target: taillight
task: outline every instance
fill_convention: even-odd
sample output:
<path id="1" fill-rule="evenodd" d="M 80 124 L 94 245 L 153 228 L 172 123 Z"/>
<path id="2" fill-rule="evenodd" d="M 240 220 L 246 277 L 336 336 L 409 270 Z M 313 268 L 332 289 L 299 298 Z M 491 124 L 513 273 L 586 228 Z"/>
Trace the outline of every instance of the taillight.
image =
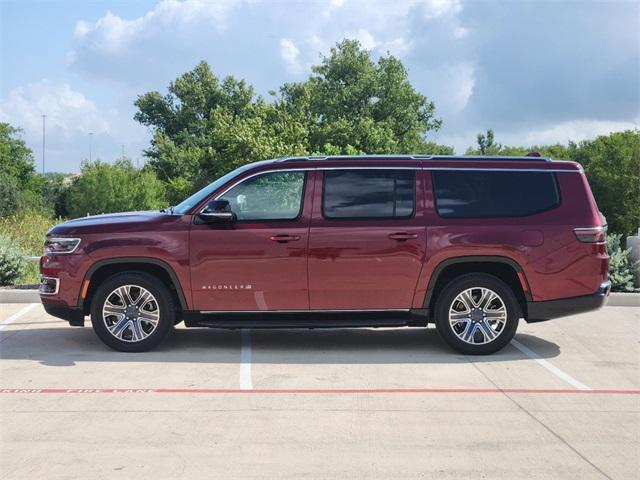
<path id="1" fill-rule="evenodd" d="M 605 224 L 604 226 L 592 227 L 574 228 L 574 232 L 576 237 L 580 242 L 587 243 L 597 243 L 606 242 L 606 237 L 607 227 Z"/>

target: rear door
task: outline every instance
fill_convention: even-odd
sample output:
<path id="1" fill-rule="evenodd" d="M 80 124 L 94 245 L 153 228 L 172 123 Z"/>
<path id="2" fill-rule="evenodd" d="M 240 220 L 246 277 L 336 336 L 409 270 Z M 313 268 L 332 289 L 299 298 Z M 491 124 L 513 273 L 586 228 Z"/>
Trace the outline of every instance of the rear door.
<path id="1" fill-rule="evenodd" d="M 423 200 L 422 171 L 412 168 L 345 168 L 323 170 L 318 176 L 314 196 L 314 203 L 309 242 L 309 296 L 311 309 L 334 310 L 410 309 L 419 273 L 425 258 L 426 230 L 423 220 Z"/>

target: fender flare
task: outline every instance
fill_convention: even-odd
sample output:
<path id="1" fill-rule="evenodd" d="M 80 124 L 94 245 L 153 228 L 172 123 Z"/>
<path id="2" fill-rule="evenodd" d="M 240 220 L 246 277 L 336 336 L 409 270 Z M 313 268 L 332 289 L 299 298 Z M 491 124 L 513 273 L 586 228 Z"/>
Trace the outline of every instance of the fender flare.
<path id="1" fill-rule="evenodd" d="M 524 281 L 523 289 L 526 301 L 531 301 L 531 292 L 528 280 L 520 264 L 511 258 L 503 256 L 482 255 L 480 256 L 463 256 L 450 258 L 442 261 L 435 268 L 430 278 L 423 303 L 423 308 L 429 308 L 436 285 L 440 276 L 445 269 L 452 265 L 468 263 L 498 263 L 505 264 L 513 268 L 520 279 L 521 285 Z"/>
<path id="2" fill-rule="evenodd" d="M 175 289 L 182 309 L 187 309 L 188 307 L 181 284 L 173 268 L 167 263 L 158 259 L 150 257 L 118 257 L 100 260 L 93 263 L 89 268 L 85 274 L 83 281 L 90 280 L 94 273 L 99 269 L 107 265 L 124 264 L 144 264 L 153 265 L 162 268 L 168 275 Z M 84 302 L 80 292 L 78 299 L 78 306 L 83 308 Z"/>

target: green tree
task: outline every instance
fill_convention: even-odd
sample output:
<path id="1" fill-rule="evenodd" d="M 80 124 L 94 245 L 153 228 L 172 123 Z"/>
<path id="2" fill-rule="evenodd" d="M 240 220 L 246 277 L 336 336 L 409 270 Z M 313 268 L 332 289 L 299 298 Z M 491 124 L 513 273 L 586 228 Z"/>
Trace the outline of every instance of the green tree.
<path id="1" fill-rule="evenodd" d="M 221 80 L 213 74 L 208 64 L 203 62 L 171 83 L 166 96 L 154 91 L 139 96 L 135 103 L 138 109 L 135 119 L 155 132 L 150 147 L 145 153 L 149 160 L 147 167 L 166 183 L 168 200 L 175 203 L 197 188 L 236 167 L 253 161 L 282 156 L 317 154 L 394 153 L 453 153 L 452 148 L 424 141 L 425 134 L 431 130 L 437 130 L 442 122 L 434 117 L 434 105 L 412 87 L 400 61 L 389 55 L 376 60 L 355 41 L 343 41 L 312 70 L 312 74 L 305 82 L 284 84 L 269 102 L 256 95 L 250 85 L 231 77 Z"/>
<path id="2" fill-rule="evenodd" d="M 529 147 L 515 146 L 510 146 L 501 144 L 496 141 L 494 132 L 491 128 L 484 133 L 477 134 L 477 148 L 469 147 L 466 152 L 467 155 L 524 156 L 531 152 L 537 152 L 544 156 L 555 159 L 561 160 L 565 160 L 569 158 L 568 148 L 560 144 L 546 145 L 533 145 Z"/>
<path id="3" fill-rule="evenodd" d="M 286 84 L 281 87 L 279 99 L 283 107 L 297 116 L 305 126 L 308 136 L 309 149 L 314 152 L 355 150 L 364 153 L 423 153 L 427 145 L 424 139 L 425 132 L 438 129 L 442 122 L 435 117 L 435 105 L 413 88 L 408 79 L 407 71 L 400 61 L 391 55 L 383 56 L 376 61 L 354 40 L 345 40 L 330 50 L 330 55 L 323 58 L 320 64 L 312 67 L 312 74 L 305 82 Z"/>
<path id="4" fill-rule="evenodd" d="M 164 204 L 164 187 L 152 171 L 142 171 L 135 168 L 129 159 L 121 158 L 112 165 L 97 160 L 93 162 L 83 162 L 80 175 L 73 179 L 66 196 L 66 208 L 71 217 L 123 211 L 156 209 Z"/>
<path id="5" fill-rule="evenodd" d="M 28 148 L 23 140 L 19 137 L 21 130 L 6 123 L 0 123 L 0 216 L 11 214 L 20 209 L 30 207 L 38 207 L 42 205 L 41 192 L 43 182 L 40 176 L 36 175 L 32 151 Z"/>
<path id="6" fill-rule="evenodd" d="M 633 131 L 629 130 L 595 138 L 577 143 L 571 142 L 568 147 L 569 159 L 581 163 L 584 169 L 599 207 L 607 218 L 610 231 L 623 234 L 627 236 L 635 234 L 640 226 L 640 130 Z"/>
<path id="7" fill-rule="evenodd" d="M 479 133 L 477 136 L 477 142 L 478 148 L 477 153 L 480 155 L 497 155 L 501 154 L 502 146 L 501 144 L 495 142 L 494 133 L 492 129 L 488 129 L 486 134 Z"/>
<path id="8" fill-rule="evenodd" d="M 67 206 L 67 196 L 73 175 L 55 172 L 49 172 L 44 175 L 44 181 L 42 193 L 43 197 L 43 202 L 47 210 L 50 210 L 52 217 L 65 217 L 68 215 Z"/>

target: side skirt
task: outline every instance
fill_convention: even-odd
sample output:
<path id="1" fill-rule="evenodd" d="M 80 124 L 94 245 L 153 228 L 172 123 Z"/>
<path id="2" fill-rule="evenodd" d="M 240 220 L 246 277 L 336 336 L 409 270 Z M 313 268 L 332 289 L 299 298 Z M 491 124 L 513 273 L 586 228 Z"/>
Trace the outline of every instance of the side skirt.
<path id="1" fill-rule="evenodd" d="M 410 310 L 345 310 L 323 311 L 319 310 L 297 311 L 183 311 L 182 315 L 186 327 L 232 328 L 337 328 L 382 327 L 427 326 L 428 310 L 424 309 L 412 309 Z"/>

